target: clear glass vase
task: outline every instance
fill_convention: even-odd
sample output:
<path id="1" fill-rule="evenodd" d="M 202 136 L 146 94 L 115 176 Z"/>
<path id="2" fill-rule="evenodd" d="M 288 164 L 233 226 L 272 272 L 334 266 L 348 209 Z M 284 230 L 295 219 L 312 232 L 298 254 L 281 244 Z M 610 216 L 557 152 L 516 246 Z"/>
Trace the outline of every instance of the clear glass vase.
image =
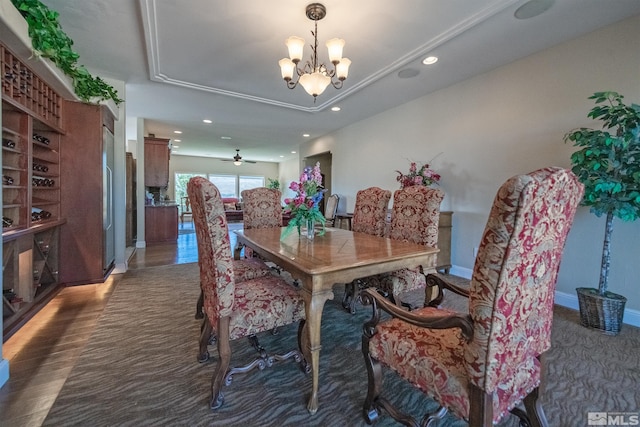
<path id="1" fill-rule="evenodd" d="M 306 238 L 310 240 L 313 240 L 315 236 L 315 220 L 311 218 L 310 218 L 306 220 Z"/>

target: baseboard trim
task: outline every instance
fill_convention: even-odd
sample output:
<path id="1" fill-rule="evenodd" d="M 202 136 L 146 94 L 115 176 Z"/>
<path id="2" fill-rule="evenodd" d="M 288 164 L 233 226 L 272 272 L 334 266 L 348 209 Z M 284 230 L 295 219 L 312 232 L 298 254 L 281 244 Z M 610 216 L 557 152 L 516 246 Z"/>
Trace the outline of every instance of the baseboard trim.
<path id="1" fill-rule="evenodd" d="M 568 308 L 576 310 L 579 310 L 579 306 L 577 294 L 568 294 L 570 293 L 555 291 L 555 304 Z M 625 309 L 623 317 L 623 323 L 634 326 L 640 327 L 640 311 L 632 309 Z M 464 268 L 456 266 L 452 266 L 450 273 L 454 275 L 468 279 L 471 279 L 473 271 L 472 269 Z"/>
<path id="2" fill-rule="evenodd" d="M 0 388 L 8 381 L 9 377 L 9 361 L 5 359 L 1 359 L 3 360 L 0 360 Z"/>

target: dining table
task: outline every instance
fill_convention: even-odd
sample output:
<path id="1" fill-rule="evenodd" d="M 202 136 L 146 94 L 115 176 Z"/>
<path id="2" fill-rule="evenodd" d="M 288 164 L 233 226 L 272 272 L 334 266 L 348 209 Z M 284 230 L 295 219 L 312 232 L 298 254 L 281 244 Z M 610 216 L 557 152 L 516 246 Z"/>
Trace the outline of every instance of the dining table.
<path id="1" fill-rule="evenodd" d="M 282 227 L 236 230 L 238 247 L 247 246 L 264 259 L 272 262 L 286 271 L 299 282 L 301 294 L 305 303 L 306 319 L 301 340 L 301 349 L 306 361 L 311 364 L 312 389 L 307 408 L 312 415 L 318 411 L 319 363 L 321 345 L 321 323 L 323 308 L 326 301 L 334 298 L 333 287 L 336 283 L 348 283 L 357 279 L 401 269 L 422 267 L 425 274 L 435 272 L 438 249 L 418 244 L 341 229 L 328 227 L 323 234 L 318 229 L 313 239 L 306 238 L 306 233 L 300 234 Z M 235 250 L 235 257 L 239 256 L 240 250 Z"/>

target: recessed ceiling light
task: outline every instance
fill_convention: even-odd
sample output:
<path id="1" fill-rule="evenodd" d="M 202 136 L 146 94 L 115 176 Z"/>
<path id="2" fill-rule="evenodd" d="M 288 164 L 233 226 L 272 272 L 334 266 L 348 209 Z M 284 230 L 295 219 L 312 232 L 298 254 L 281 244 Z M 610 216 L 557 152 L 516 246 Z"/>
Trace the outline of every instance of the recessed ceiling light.
<path id="1" fill-rule="evenodd" d="M 178 148 L 181 146 L 177 145 L 172 145 L 172 148 L 176 149 L 174 148 Z"/>
<path id="2" fill-rule="evenodd" d="M 181 142 L 181 139 L 175 139 L 172 141 L 177 142 Z"/>
<path id="3" fill-rule="evenodd" d="M 182 134 L 182 131 L 176 130 L 173 132 L 176 134 Z"/>
<path id="4" fill-rule="evenodd" d="M 291 151 L 291 154 L 296 154 L 296 151 Z"/>
<path id="5" fill-rule="evenodd" d="M 212 120 L 208 119 L 203 119 L 203 122 L 207 124 L 211 124 L 212 122 Z"/>
<path id="6" fill-rule="evenodd" d="M 302 137 L 310 137 L 310 134 L 306 133 L 302 135 L 304 136 Z"/>
<path id="7" fill-rule="evenodd" d="M 282 158 L 286 157 L 283 155 L 278 156 L 281 158 Z"/>
<path id="8" fill-rule="evenodd" d="M 231 140 L 232 138 L 228 136 L 221 136 L 221 139 L 226 140 Z"/>
<path id="9" fill-rule="evenodd" d="M 337 112 L 341 110 L 341 108 L 337 106 L 335 106 L 331 108 L 331 111 Z"/>
<path id="10" fill-rule="evenodd" d="M 434 56 L 428 56 L 421 62 L 425 65 L 430 65 L 434 64 L 438 61 L 438 57 Z"/>

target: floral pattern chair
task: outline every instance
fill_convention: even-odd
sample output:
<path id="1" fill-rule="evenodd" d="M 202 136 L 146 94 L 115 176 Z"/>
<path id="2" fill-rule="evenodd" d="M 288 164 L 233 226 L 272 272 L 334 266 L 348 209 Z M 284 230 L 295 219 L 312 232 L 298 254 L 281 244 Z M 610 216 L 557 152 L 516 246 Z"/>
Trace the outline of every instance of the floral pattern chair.
<path id="1" fill-rule="evenodd" d="M 437 247 L 440 210 L 440 205 L 444 197 L 444 191 L 420 185 L 414 185 L 395 191 L 389 233 L 388 237 L 392 239 L 407 241 L 431 247 Z M 404 293 L 426 287 L 425 273 L 419 268 L 413 269 L 403 269 L 363 279 L 388 295 L 390 299 L 398 305 L 402 305 L 401 297 Z"/>
<path id="2" fill-rule="evenodd" d="M 304 364 L 304 360 L 299 350 L 293 350 L 283 355 L 270 355 L 256 343 L 254 345 L 259 352 L 259 357 L 242 367 L 230 368 L 231 352 L 230 341 L 300 321 L 298 348 L 305 314 L 303 301 L 297 290 L 279 277 L 271 274 L 241 281 L 235 275 L 237 263 L 232 260 L 229 234 L 224 210 L 219 191 L 210 181 L 201 177 L 194 177 L 188 183 L 187 190 L 191 203 L 198 245 L 201 286 L 204 294 L 204 310 L 205 316 L 199 342 L 199 361 L 203 362 L 209 359 L 208 346 L 212 333 L 217 334 L 217 346 L 220 359 L 213 376 L 211 390 L 211 409 L 217 409 L 223 404 L 224 398 L 221 388 L 223 384 L 230 385 L 233 374 L 246 372 L 256 367 L 261 369 L 272 366 L 274 361 L 292 358 Z"/>
<path id="3" fill-rule="evenodd" d="M 455 313 L 448 310 L 429 307 L 410 312 L 400 309 L 371 289 L 363 290 L 362 301 L 373 305 L 374 317 L 364 326 L 362 348 L 368 373 L 369 385 L 362 412 L 367 422 L 374 422 L 383 410 L 407 425 L 418 425 L 412 417 L 402 413 L 382 395 L 382 366 L 390 367 L 417 388 L 437 401 L 441 406 L 440 410 L 423 418 L 424 422 L 440 418 L 448 411 L 457 417 L 467 420 L 471 427 L 486 426 L 498 423 L 510 412 L 518 416 L 522 426 L 548 426 L 539 401 L 543 354 L 550 348 L 555 285 L 565 242 L 584 189 L 573 172 L 559 168 L 545 168 L 526 175 L 516 176 L 506 181 L 498 190 L 481 241 L 469 289 L 462 289 L 444 281 L 441 275 L 428 275 L 429 285 L 448 289 L 469 297 L 469 313 Z M 378 309 L 384 309 L 394 317 L 379 324 L 380 314 Z M 523 401 L 525 410 L 516 407 Z"/>
<path id="4" fill-rule="evenodd" d="M 358 191 L 356 195 L 355 206 L 352 221 L 352 231 L 365 233 L 381 237 L 385 234 L 385 222 L 389 203 L 391 196 L 391 192 L 377 187 L 369 187 L 369 188 Z M 343 307 L 352 314 L 355 314 L 355 305 L 357 298 L 357 290 L 362 283 L 358 280 L 346 284 L 342 303 Z"/>
<path id="5" fill-rule="evenodd" d="M 382 237 L 385 231 L 385 222 L 389 203 L 391 196 L 391 192 L 377 187 L 372 187 L 358 191 L 356 197 L 352 221 L 352 230 L 355 232 L 360 232 Z"/>
<path id="6" fill-rule="evenodd" d="M 264 187 L 260 187 L 241 191 L 243 203 L 243 220 L 245 229 L 259 228 L 282 227 L 283 223 L 282 218 L 281 192 L 276 189 L 272 189 Z"/>
<path id="7" fill-rule="evenodd" d="M 250 189 L 241 191 L 244 208 L 243 224 L 244 229 L 260 228 L 283 227 L 283 209 L 281 203 L 281 190 L 262 187 Z M 245 247 L 244 252 L 245 258 L 250 259 L 254 257 L 253 249 Z M 243 246 L 239 246 L 235 250 L 237 259 Z"/>

